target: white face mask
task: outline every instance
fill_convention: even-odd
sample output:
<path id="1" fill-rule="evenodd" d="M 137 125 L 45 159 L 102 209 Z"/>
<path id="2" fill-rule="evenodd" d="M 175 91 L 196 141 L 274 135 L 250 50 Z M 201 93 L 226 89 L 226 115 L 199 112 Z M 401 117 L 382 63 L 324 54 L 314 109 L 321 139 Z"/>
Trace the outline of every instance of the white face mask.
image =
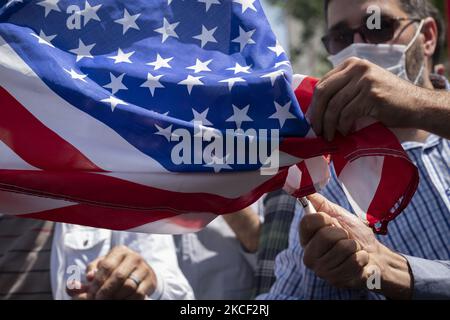
<path id="1" fill-rule="evenodd" d="M 395 45 L 382 44 L 354 43 L 337 54 L 328 57 L 328 60 L 336 67 L 350 57 L 355 57 L 367 60 L 393 73 L 402 78 L 415 84 L 416 85 L 422 77 L 425 66 L 424 61 L 415 80 L 409 79 L 406 66 L 406 54 L 415 42 L 419 36 L 423 27 L 424 21 L 422 20 L 415 36 L 408 45 L 404 45 L 394 44 Z"/>

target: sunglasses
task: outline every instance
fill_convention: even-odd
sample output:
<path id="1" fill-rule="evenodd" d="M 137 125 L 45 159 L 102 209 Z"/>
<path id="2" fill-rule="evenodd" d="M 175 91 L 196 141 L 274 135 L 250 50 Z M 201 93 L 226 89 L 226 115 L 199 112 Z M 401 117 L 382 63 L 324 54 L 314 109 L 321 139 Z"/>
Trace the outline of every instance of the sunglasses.
<path id="1" fill-rule="evenodd" d="M 358 33 L 360 35 L 364 42 L 372 44 L 379 44 L 391 41 L 394 37 L 397 30 L 400 26 L 402 21 L 410 21 L 412 23 L 421 21 L 421 19 L 415 18 L 399 18 L 383 17 L 381 20 L 381 28 L 369 28 L 369 23 L 364 23 L 357 28 L 351 29 L 347 28 L 343 28 L 340 30 L 333 30 L 323 37 L 322 41 L 329 54 L 334 55 L 338 53 L 354 43 L 354 35 Z"/>

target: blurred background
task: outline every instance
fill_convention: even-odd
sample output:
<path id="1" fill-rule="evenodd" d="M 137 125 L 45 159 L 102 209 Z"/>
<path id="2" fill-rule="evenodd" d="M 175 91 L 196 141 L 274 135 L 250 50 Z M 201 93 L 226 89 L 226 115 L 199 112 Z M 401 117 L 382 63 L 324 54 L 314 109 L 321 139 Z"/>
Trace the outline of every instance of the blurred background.
<path id="1" fill-rule="evenodd" d="M 327 54 L 320 40 L 323 34 L 325 28 L 323 20 L 323 1 L 319 0 L 261 0 L 267 16 L 282 45 L 289 54 L 295 72 L 298 73 L 319 77 L 325 74 L 332 67 L 326 60 Z M 450 2 L 450 0 L 433 0 L 432 2 L 438 7 L 442 14 L 442 16 L 448 20 L 447 7 Z M 446 67 L 448 77 L 449 74 L 449 55 L 448 44 L 441 57 L 441 61 Z"/>

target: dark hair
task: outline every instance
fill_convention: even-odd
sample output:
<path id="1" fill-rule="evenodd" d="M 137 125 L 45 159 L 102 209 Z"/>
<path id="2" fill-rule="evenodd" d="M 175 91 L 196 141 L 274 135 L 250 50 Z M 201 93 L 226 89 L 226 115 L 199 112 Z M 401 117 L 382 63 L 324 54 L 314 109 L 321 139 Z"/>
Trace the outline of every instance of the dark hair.
<path id="1" fill-rule="evenodd" d="M 410 17 L 423 19 L 431 17 L 435 20 L 438 28 L 438 35 L 437 44 L 435 52 L 433 56 L 433 64 L 437 64 L 440 59 L 442 49 L 445 44 L 445 26 L 444 21 L 439 11 L 430 1 L 426 0 L 395 0 L 398 1 L 401 7 Z M 330 0 L 324 0 L 325 17 L 327 17 L 328 8 Z"/>

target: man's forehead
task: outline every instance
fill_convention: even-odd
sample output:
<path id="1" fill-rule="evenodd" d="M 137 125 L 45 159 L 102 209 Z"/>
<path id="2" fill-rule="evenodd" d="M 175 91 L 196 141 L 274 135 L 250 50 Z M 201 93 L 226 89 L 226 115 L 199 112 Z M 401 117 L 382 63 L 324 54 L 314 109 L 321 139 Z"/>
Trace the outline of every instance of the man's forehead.
<path id="1" fill-rule="evenodd" d="M 381 15 L 396 16 L 394 17 L 406 15 L 405 14 L 400 5 L 399 0 L 330 0 L 329 3 L 327 15 L 329 29 L 333 28 L 339 25 L 345 25 L 355 27 L 359 25 L 362 19 L 368 15 L 367 10 L 370 6 L 375 6 L 380 9 Z"/>

